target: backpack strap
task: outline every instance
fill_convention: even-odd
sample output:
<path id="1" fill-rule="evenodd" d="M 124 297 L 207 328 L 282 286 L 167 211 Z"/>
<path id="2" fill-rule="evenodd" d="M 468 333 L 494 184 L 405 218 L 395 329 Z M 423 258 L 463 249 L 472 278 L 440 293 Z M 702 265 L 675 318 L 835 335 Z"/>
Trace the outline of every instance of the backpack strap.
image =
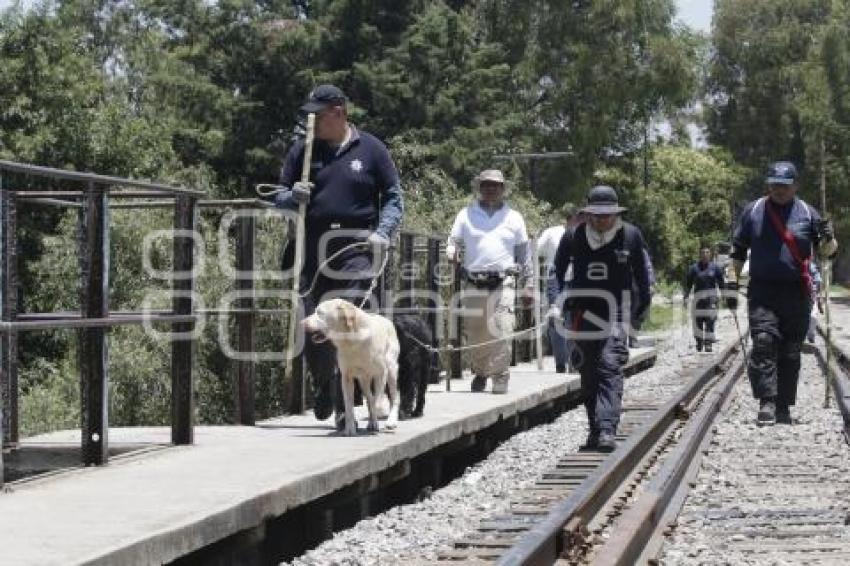
<path id="1" fill-rule="evenodd" d="M 793 235 L 782 220 L 775 208 L 771 203 L 765 205 L 766 213 L 774 228 L 787 248 L 798 267 L 800 274 L 804 292 L 807 296 L 811 296 L 813 287 L 813 281 L 809 266 L 810 257 L 803 257 L 801 252 Z M 808 210 L 808 206 L 806 206 L 807 211 L 811 214 Z"/>

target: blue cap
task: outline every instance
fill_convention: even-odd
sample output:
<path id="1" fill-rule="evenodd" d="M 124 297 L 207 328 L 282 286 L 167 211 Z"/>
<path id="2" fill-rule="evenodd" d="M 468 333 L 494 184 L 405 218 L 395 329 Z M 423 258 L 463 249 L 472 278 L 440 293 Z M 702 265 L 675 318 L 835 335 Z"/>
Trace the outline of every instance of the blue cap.
<path id="1" fill-rule="evenodd" d="M 318 86 L 309 94 L 306 103 L 301 107 L 301 111 L 305 113 L 316 113 L 330 106 L 344 106 L 347 100 L 346 96 L 342 90 L 334 85 L 325 84 Z"/>
<path id="2" fill-rule="evenodd" d="M 774 184 L 791 185 L 795 183 L 798 175 L 797 169 L 793 163 L 786 161 L 779 161 L 771 164 L 768 168 L 766 176 L 767 177 L 766 181 L 768 185 Z"/>

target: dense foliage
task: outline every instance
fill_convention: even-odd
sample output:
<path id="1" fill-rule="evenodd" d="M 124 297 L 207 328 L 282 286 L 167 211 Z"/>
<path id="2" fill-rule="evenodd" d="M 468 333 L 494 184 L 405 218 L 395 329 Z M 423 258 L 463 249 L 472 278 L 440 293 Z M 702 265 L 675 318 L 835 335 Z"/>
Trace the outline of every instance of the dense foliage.
<path id="1" fill-rule="evenodd" d="M 515 184 L 511 199 L 535 233 L 556 219 L 552 211 L 565 202 L 581 202 L 589 186 L 604 181 L 616 185 L 630 209 L 629 217 L 643 227 L 662 277 L 677 280 L 701 243 L 726 239 L 734 208 L 762 161 L 783 154 L 811 164 L 816 140 L 827 139 L 831 184 L 843 182 L 848 107 L 846 64 L 850 51 L 843 2 L 720 0 L 712 48 L 703 37 L 673 23 L 673 0 L 311 0 L 180 0 L 42 0 L 27 9 L 18 5 L 0 14 L 0 157 L 43 165 L 165 181 L 200 188 L 215 198 L 252 196 L 255 183 L 273 181 L 295 125 L 295 111 L 314 84 L 334 81 L 351 96 L 353 121 L 387 142 L 401 171 L 406 199 L 405 228 L 444 235 L 456 210 L 470 200 L 470 179 L 483 167 L 502 166 Z M 21 206 L 22 307 L 33 312 L 76 308 L 75 215 L 58 210 Z M 168 422 L 168 348 L 133 328 L 110 332 L 113 425 Z M 74 335 L 57 332 L 22 335 L 22 407 L 26 432 L 76 424 Z M 116 213 L 112 220 L 112 308 L 137 308 L 148 290 L 159 286 L 141 271 L 139 244 L 148 231 L 169 225 L 167 215 Z M 233 418 L 233 369 L 208 331 L 199 351 L 198 406 L 203 422 L 230 422 Z M 721 147 L 706 151 L 690 148 L 683 128 L 704 85 L 712 140 Z M 280 412 L 287 405 L 276 364 L 258 365 L 258 403 L 262 416 Z M 212 307 L 230 287 L 212 260 L 198 282 L 206 304 Z M 281 226 L 269 223 L 258 242 L 262 264 L 275 265 L 282 240 Z M 205 212 L 202 221 L 210 258 L 216 258 L 219 212 Z M 283 339 L 278 321 L 265 320 L 259 349 L 271 349 Z M 669 142 L 652 139 L 650 122 L 668 119 L 675 130 Z M 566 158 L 531 161 L 516 154 L 566 151 Z M 7 178 L 4 185 L 27 186 L 24 178 Z"/>

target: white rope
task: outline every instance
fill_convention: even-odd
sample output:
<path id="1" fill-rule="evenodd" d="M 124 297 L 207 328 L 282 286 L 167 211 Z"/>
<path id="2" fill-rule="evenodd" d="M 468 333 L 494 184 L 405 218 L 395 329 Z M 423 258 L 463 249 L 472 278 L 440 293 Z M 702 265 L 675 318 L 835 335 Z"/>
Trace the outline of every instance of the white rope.
<path id="1" fill-rule="evenodd" d="M 262 198 L 267 198 L 275 196 L 280 193 L 289 190 L 287 187 L 281 185 L 261 183 L 256 185 L 255 188 L 256 193 Z M 267 189 L 267 188 L 272 190 L 265 191 L 262 189 Z"/>

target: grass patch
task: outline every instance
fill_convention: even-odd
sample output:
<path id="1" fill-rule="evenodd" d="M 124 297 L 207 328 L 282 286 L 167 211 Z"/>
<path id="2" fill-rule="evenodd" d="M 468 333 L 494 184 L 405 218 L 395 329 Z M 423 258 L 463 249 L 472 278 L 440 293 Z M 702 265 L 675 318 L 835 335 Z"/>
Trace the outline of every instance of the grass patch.
<path id="1" fill-rule="evenodd" d="M 655 331 L 669 329 L 680 325 L 680 308 L 672 305 L 663 305 L 651 304 L 649 315 L 641 328 L 642 331 Z"/>

